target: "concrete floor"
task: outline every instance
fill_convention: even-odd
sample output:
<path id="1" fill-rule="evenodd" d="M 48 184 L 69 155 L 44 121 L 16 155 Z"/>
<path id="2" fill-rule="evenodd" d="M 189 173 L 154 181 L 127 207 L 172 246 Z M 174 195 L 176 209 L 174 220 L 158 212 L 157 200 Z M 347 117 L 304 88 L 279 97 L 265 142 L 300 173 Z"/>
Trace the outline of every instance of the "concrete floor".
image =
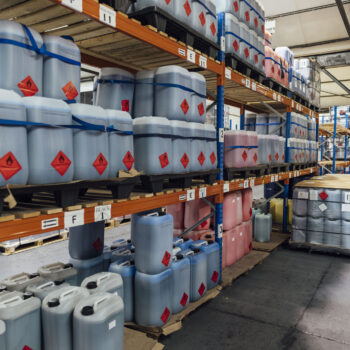
<path id="1" fill-rule="evenodd" d="M 217 298 L 203 306 L 183 321 L 183 327 L 180 331 L 160 340 L 167 350 L 205 349 L 264 350 L 341 350 L 350 349 L 350 259 L 346 258 L 288 250 L 280 248 L 248 274 L 237 279 L 230 288 L 225 289 Z M 22 271 L 35 272 L 39 266 L 56 261 L 68 261 L 67 241 L 50 245 L 8 257 L 0 256 L 0 279 Z M 106 231 L 106 244 L 119 237 L 128 235 L 129 227 L 123 226 L 119 229 Z"/>

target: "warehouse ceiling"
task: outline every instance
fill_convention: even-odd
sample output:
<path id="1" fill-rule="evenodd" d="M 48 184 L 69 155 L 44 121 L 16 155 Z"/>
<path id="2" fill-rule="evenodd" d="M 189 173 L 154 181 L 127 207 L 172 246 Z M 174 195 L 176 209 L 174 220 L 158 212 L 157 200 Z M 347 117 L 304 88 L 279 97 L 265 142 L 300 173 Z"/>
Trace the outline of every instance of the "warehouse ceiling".
<path id="1" fill-rule="evenodd" d="M 287 46 L 291 48 L 297 57 L 307 57 L 314 56 L 322 60 L 322 65 L 332 76 L 322 73 L 321 78 L 322 83 L 321 104 L 321 108 L 325 109 L 334 105 L 350 105 L 350 28 L 349 24 L 350 18 L 350 0 L 278 0 L 261 0 L 265 8 L 265 15 L 267 20 L 276 20 L 275 31 L 272 42 L 274 48 L 280 46 Z M 338 55 L 327 56 L 336 53 Z"/>

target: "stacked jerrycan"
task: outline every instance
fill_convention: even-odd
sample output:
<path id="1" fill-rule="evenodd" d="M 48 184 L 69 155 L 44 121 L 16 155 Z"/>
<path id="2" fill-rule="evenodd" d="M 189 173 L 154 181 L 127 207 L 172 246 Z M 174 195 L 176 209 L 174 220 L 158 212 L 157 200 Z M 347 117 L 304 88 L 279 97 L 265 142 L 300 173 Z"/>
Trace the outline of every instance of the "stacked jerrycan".
<path id="1" fill-rule="evenodd" d="M 255 241 L 264 243 L 270 241 L 270 239 L 272 228 L 272 216 L 270 213 L 268 214 L 259 213 L 255 215 L 254 222 L 254 231 L 253 235 Z"/>
<path id="2" fill-rule="evenodd" d="M 33 127 L 28 130 L 28 149 L 29 173 L 28 184 L 35 184 L 68 182 L 73 180 L 74 167 L 73 142 L 73 133 L 72 129 L 66 128 Z M 27 121 L 31 122 L 62 125 L 72 125 L 72 117 L 71 112 L 68 106 L 65 102 L 49 98 L 39 97 L 28 97 L 23 100 L 27 113 Z"/>
<path id="3" fill-rule="evenodd" d="M 206 81 L 204 76 L 198 73 L 193 72 L 189 74 L 192 81 L 192 90 L 196 92 L 191 95 L 191 97 L 189 117 L 188 121 L 192 122 L 201 123 L 205 123 L 206 119 Z"/>
<path id="4" fill-rule="evenodd" d="M 172 281 L 172 272 L 171 268 L 172 262 L 173 240 L 173 218 L 170 214 L 162 215 L 156 212 L 145 214 L 136 214 L 132 215 L 132 236 L 134 240 L 135 248 L 135 263 L 136 267 L 135 282 L 135 319 L 138 324 L 145 326 L 162 326 L 168 321 L 172 311 L 171 287 Z"/>
<path id="5" fill-rule="evenodd" d="M 107 110 L 105 111 L 108 121 L 108 126 L 113 128 L 114 131 L 108 133 L 108 150 L 110 162 L 109 167 L 109 177 L 113 178 L 118 176 L 119 171 L 128 171 L 132 169 L 134 165 L 134 149 L 132 131 L 133 133 L 133 123 L 130 114 L 126 112 L 113 110 Z"/>
<path id="6" fill-rule="evenodd" d="M 42 278 L 54 281 L 63 280 L 71 285 L 77 285 L 77 272 L 74 268 L 72 264 L 66 264 L 59 262 L 50 264 L 42 266 L 38 269 L 38 273 Z"/>
<path id="7" fill-rule="evenodd" d="M 28 286 L 42 282 L 44 279 L 37 274 L 21 273 L 7 278 L 1 281 L 1 285 L 5 286 L 7 291 L 12 292 L 12 291 L 25 292 L 25 291 Z"/>
<path id="8" fill-rule="evenodd" d="M 30 293 L 23 294 L 18 292 L 11 292 L 0 296 L 0 318 L 5 324 L 6 331 L 0 338 L 5 345 L 4 349 L 14 350 L 19 349 L 41 349 L 41 313 L 40 311 L 41 303 L 40 299 L 36 298 Z"/>
<path id="9" fill-rule="evenodd" d="M 103 272 L 90 276 L 83 280 L 81 286 L 87 289 L 91 295 L 99 293 L 110 293 L 119 295 L 123 300 L 123 282 L 122 278 L 119 274 L 108 272 Z"/>
<path id="10" fill-rule="evenodd" d="M 74 156 L 75 160 L 74 175 L 74 179 L 79 180 L 85 180 L 106 179 L 109 175 L 109 157 L 108 136 L 105 130 L 108 125 L 107 115 L 105 110 L 101 107 L 82 104 L 71 104 L 70 106 L 72 114 L 75 118 L 74 125 L 80 125 L 86 123 L 94 124 L 97 127 L 90 130 L 75 130 L 73 138 L 74 144 Z"/>
<path id="11" fill-rule="evenodd" d="M 43 45 L 43 40 L 39 33 L 20 24 L 13 21 L 0 20 L 0 39 L 5 42 L 0 45 L 0 55 L 2 58 L 2 63 L 0 73 L 1 77 L 0 88 L 14 91 L 21 96 L 43 96 L 42 82 L 43 78 L 43 55 L 37 52 L 36 48 L 40 49 Z"/>
<path id="12" fill-rule="evenodd" d="M 136 118 L 144 116 L 148 116 L 153 115 L 154 109 L 154 85 L 155 71 L 150 71 L 147 70 L 143 71 L 139 71 L 135 76 L 135 91 L 133 109 L 133 117 Z M 160 2 L 165 4 L 167 3 L 162 1 Z M 174 2 L 170 1 L 169 4 Z M 140 2 L 135 3 L 139 4 Z"/>
<path id="13" fill-rule="evenodd" d="M 134 87 L 134 76 L 130 73 L 121 69 L 115 68 L 102 68 L 99 76 L 97 89 L 96 104 L 106 109 L 111 109 L 123 111 L 130 113 L 133 109 Z"/>
<path id="14" fill-rule="evenodd" d="M 77 285 L 80 285 L 84 279 L 90 276 L 103 271 L 104 230 L 105 225 L 104 221 L 97 222 L 70 228 L 69 241 L 69 246 L 70 262 L 77 271 Z"/>
<path id="15" fill-rule="evenodd" d="M 137 11 L 142 10 L 146 8 L 155 6 L 160 9 L 163 10 L 171 15 L 174 15 L 174 7 L 175 1 L 171 0 L 172 1 L 154 0 L 138 0 L 133 3 L 132 7 L 132 11 Z"/>
<path id="16" fill-rule="evenodd" d="M 0 348 L 5 350 L 6 342 L 5 333 L 6 335 L 6 325 L 4 321 L 0 321 Z"/>
<path id="17" fill-rule="evenodd" d="M 143 172 L 148 175 L 153 175 L 168 174 L 172 173 L 173 167 L 173 159 L 171 126 L 168 119 L 160 117 L 142 117 L 134 120 L 133 124 L 134 132 L 135 164 L 136 169 Z"/>
<path id="18" fill-rule="evenodd" d="M 217 10 L 216 7 L 215 0 L 207 0 L 207 4 L 206 21 L 207 22 L 205 35 L 210 42 L 217 44 L 218 40 L 218 19 L 216 15 Z"/>
<path id="19" fill-rule="evenodd" d="M 211 209 L 209 205 L 204 201 L 200 199 L 196 199 L 185 203 L 184 220 L 184 226 L 187 230 L 197 223 L 205 218 L 210 215 Z M 204 221 L 197 227 L 194 229 L 195 231 L 204 230 L 208 230 L 210 226 L 210 217 Z"/>
<path id="20" fill-rule="evenodd" d="M 1 126 L 0 129 L 0 138 L 2 141 L 0 144 L 0 186 L 4 186 L 8 184 L 27 184 L 29 172 L 28 165 L 27 134 L 25 127 Z M 24 103 L 18 94 L 13 91 L 4 90 L 0 89 L 0 119 L 5 119 L 27 122 L 27 117 Z M 21 144 L 19 148 L 19 140 L 21 140 Z"/>
<path id="21" fill-rule="evenodd" d="M 75 45 L 73 39 L 69 37 L 60 37 L 48 35 L 44 35 L 43 39 L 46 50 L 54 55 L 44 55 L 43 70 L 43 95 L 47 97 L 70 101 L 73 102 L 80 102 L 80 68 L 81 62 L 80 51 L 77 45 Z"/>
<path id="22" fill-rule="evenodd" d="M 190 150 L 191 168 L 191 172 L 203 171 L 207 168 L 207 164 L 210 164 L 210 158 L 208 159 L 206 158 L 207 140 L 207 135 L 206 126 L 202 124 L 198 123 L 189 123 L 190 133 L 191 138 L 190 143 Z"/>
<path id="23" fill-rule="evenodd" d="M 207 136 L 206 134 L 207 139 L 206 144 L 206 150 L 205 157 L 207 160 L 207 168 L 208 170 L 217 168 L 217 141 L 216 130 L 214 126 L 209 124 L 204 124 Z"/>
<path id="24" fill-rule="evenodd" d="M 69 286 L 70 285 L 63 280 L 49 281 L 51 280 L 45 280 L 41 282 L 33 285 L 28 286 L 26 289 L 26 293 L 28 293 L 38 298 L 42 301 L 47 295 L 56 290 L 59 290 L 65 287 Z"/>
<path id="25" fill-rule="evenodd" d="M 122 298 L 116 294 L 105 293 L 104 292 L 93 294 L 79 302 L 74 309 L 73 318 L 73 328 L 74 332 L 73 341 L 73 348 L 76 350 L 94 350 L 100 347 L 107 350 L 123 349 L 124 345 L 124 306 Z"/>

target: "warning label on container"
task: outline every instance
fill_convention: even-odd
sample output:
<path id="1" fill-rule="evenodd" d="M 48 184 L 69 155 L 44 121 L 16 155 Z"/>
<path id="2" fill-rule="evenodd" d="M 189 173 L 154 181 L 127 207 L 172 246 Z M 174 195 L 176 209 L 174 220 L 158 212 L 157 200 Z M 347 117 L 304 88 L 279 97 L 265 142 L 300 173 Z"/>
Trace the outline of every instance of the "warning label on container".
<path id="1" fill-rule="evenodd" d="M 201 152 L 198 157 L 198 160 L 201 166 L 203 166 L 203 164 L 205 161 L 205 157 L 203 153 L 204 152 Z"/>
<path id="2" fill-rule="evenodd" d="M 32 348 L 31 348 L 26 345 L 25 345 L 22 350 L 32 350 Z"/>
<path id="3" fill-rule="evenodd" d="M 180 106 L 184 113 L 184 114 L 188 114 L 187 113 L 189 109 L 189 105 L 186 99 L 184 99 L 181 105 L 182 106 Z"/>
<path id="4" fill-rule="evenodd" d="M 123 100 L 121 101 L 122 111 L 128 112 L 130 111 L 130 107 L 129 100 Z"/>
<path id="5" fill-rule="evenodd" d="M 71 164 L 71 162 L 69 158 L 61 151 L 60 150 L 52 162 L 51 165 L 61 176 L 64 176 Z"/>
<path id="6" fill-rule="evenodd" d="M 318 192 L 315 190 L 310 189 L 310 190 L 309 194 L 310 198 L 311 201 L 315 201 L 318 200 Z"/>
<path id="7" fill-rule="evenodd" d="M 102 153 L 100 153 L 97 158 L 93 164 L 93 165 L 96 169 L 100 175 L 102 175 L 106 169 L 108 165 L 108 163 L 106 159 Z"/>
<path id="8" fill-rule="evenodd" d="M 199 16 L 200 21 L 202 26 L 204 26 L 206 22 L 206 20 L 204 12 L 202 11 Z"/>
<path id="9" fill-rule="evenodd" d="M 161 168 L 164 168 L 169 165 L 169 161 L 167 153 L 166 152 L 164 153 L 163 154 L 159 156 L 159 160 L 161 165 Z"/>
<path id="10" fill-rule="evenodd" d="M 192 11 L 191 8 L 189 1 L 186 1 L 184 5 L 185 11 L 188 17 L 190 15 Z"/>
<path id="11" fill-rule="evenodd" d="M 218 281 L 219 273 L 216 271 L 214 271 L 212 275 L 211 280 L 215 283 Z"/>
<path id="12" fill-rule="evenodd" d="M 324 204 L 320 204 L 322 205 L 319 205 L 319 210 L 320 208 L 321 212 L 325 212 L 323 211 L 327 210 L 328 207 Z"/>
<path id="13" fill-rule="evenodd" d="M 68 100 L 73 100 L 78 96 L 78 92 L 73 83 L 71 82 L 73 81 L 69 81 L 62 89 Z"/>
<path id="14" fill-rule="evenodd" d="M 204 293 L 206 288 L 204 284 L 205 283 L 202 283 L 199 288 L 198 291 L 199 295 L 202 296 L 203 296 Z"/>
<path id="15" fill-rule="evenodd" d="M 187 294 L 185 293 L 184 293 L 181 299 L 180 304 L 184 307 L 186 306 L 188 299 L 189 298 Z"/>
<path id="16" fill-rule="evenodd" d="M 298 199 L 306 199 L 307 201 L 308 197 L 308 192 L 299 192 L 298 195 Z"/>
<path id="17" fill-rule="evenodd" d="M 216 34 L 217 30 L 214 22 L 212 22 L 212 24 L 210 26 L 211 31 L 214 37 Z"/>
<path id="18" fill-rule="evenodd" d="M 185 152 L 184 154 L 181 159 L 182 160 L 180 160 L 184 168 L 186 169 L 189 163 L 189 158 Z"/>
<path id="19" fill-rule="evenodd" d="M 198 110 L 201 117 L 205 112 L 204 105 L 205 104 L 201 103 L 198 105 Z"/>
<path id="20" fill-rule="evenodd" d="M 38 88 L 31 77 L 32 76 L 28 76 L 17 85 L 25 97 L 32 96 L 34 96 L 39 90 Z"/>
<path id="21" fill-rule="evenodd" d="M 167 251 L 166 251 L 162 260 L 162 264 L 166 266 L 168 266 L 171 258 L 171 254 Z"/>
<path id="22" fill-rule="evenodd" d="M 211 163 L 214 164 L 216 160 L 216 156 L 214 152 L 212 152 L 212 154 L 210 156 Z"/>
<path id="23" fill-rule="evenodd" d="M 22 168 L 20 164 L 15 157 L 12 152 L 8 152 L 6 155 L 1 158 L 0 159 L 0 172 L 3 177 L 6 181 L 13 177 L 13 176 L 19 172 Z"/>
<path id="24" fill-rule="evenodd" d="M 130 151 L 128 151 L 123 159 L 123 162 L 127 169 L 128 170 L 130 170 L 132 167 L 134 163 L 134 159 Z"/>
<path id="25" fill-rule="evenodd" d="M 161 317 L 161 321 L 162 319 L 163 323 L 166 323 L 167 322 L 170 315 L 170 312 L 168 308 L 166 307 Z"/>

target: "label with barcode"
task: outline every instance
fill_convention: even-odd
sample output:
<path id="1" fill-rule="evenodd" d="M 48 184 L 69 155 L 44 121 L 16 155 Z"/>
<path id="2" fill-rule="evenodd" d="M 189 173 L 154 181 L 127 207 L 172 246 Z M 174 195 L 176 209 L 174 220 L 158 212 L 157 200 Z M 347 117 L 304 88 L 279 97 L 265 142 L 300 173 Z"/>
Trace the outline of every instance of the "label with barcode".
<path id="1" fill-rule="evenodd" d="M 250 181 L 246 180 L 244 182 L 244 189 L 247 189 L 249 186 L 249 182 Z"/>
<path id="2" fill-rule="evenodd" d="M 250 89 L 251 85 L 251 81 L 250 80 L 246 78 L 246 87 Z"/>

